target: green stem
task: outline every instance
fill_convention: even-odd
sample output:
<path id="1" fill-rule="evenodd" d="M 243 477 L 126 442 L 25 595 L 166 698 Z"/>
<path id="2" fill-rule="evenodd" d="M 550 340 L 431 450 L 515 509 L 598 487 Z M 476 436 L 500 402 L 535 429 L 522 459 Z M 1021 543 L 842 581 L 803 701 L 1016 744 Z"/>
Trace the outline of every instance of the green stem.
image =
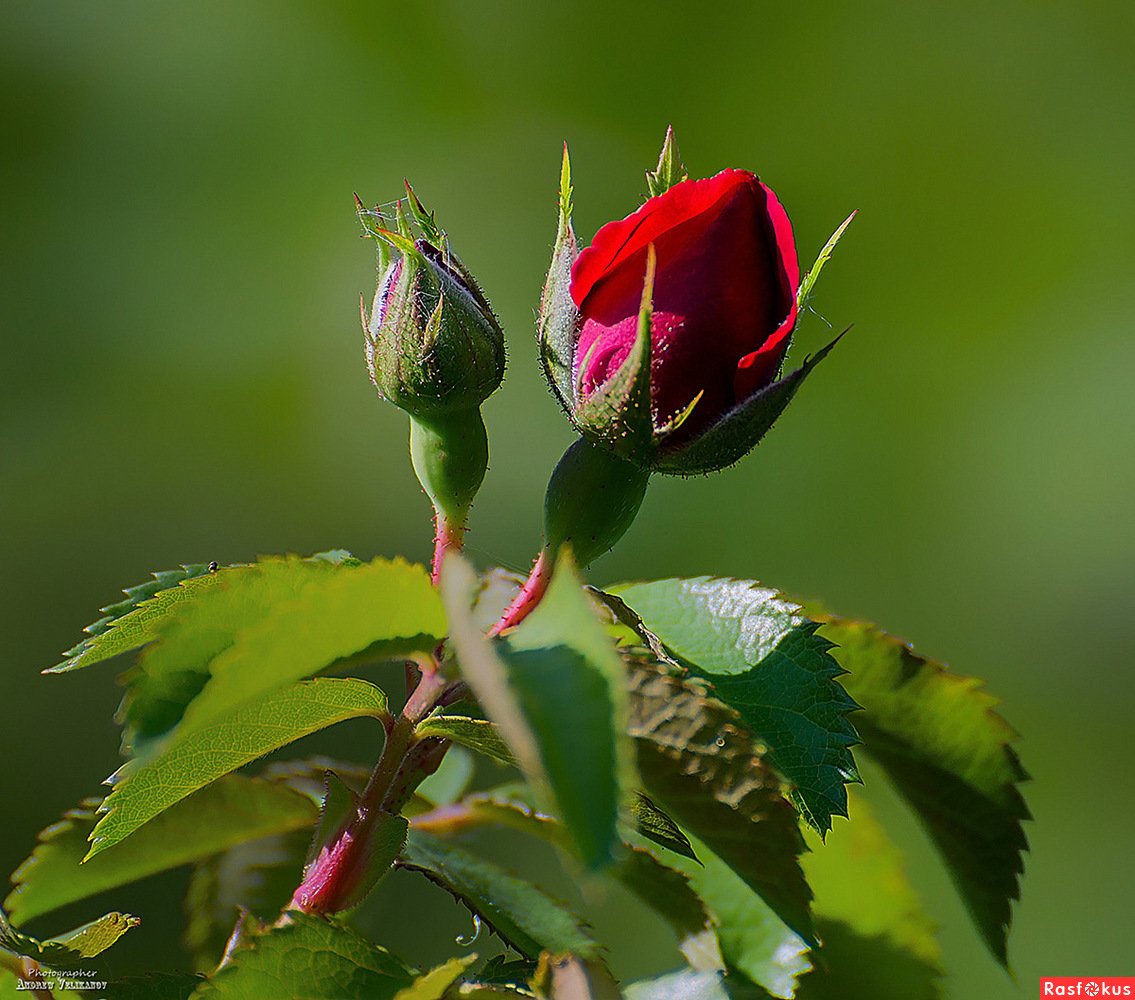
<path id="1" fill-rule="evenodd" d="M 479 407 L 456 412 L 410 417 L 410 449 L 413 466 L 420 483 L 430 499 L 435 513 L 435 550 L 432 576 L 436 585 L 445 551 L 461 549 L 470 509 L 483 480 L 488 460 L 488 440 Z"/>

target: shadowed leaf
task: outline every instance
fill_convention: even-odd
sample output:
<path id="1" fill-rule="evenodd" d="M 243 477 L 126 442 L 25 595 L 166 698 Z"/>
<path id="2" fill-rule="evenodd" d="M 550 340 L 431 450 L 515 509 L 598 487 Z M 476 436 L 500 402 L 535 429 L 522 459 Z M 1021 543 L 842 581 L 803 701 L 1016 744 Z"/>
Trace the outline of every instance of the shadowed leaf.
<path id="1" fill-rule="evenodd" d="M 311 830 L 318 810 L 310 798 L 276 783 L 231 774 L 175 805 L 136 833 L 129 846 L 81 862 L 89 846 L 88 837 L 96 822 L 95 799 L 66 814 L 63 820 L 44 830 L 34 852 L 12 875 L 15 886 L 4 903 L 18 924 L 76 901 L 162 871 L 217 854 L 238 843 L 295 830 Z"/>
<path id="2" fill-rule="evenodd" d="M 879 764 L 920 819 L 940 853 L 988 948 L 1003 965 L 1006 961 L 1006 939 L 1011 917 L 1011 902 L 1019 898 L 1019 881 L 1028 844 L 1021 824 L 1031 816 L 1017 786 L 1028 777 L 1011 745 L 1018 735 L 994 709 L 998 701 L 982 689 L 980 680 L 951 673 L 942 665 L 917 654 L 908 645 L 868 623 L 823 616 L 823 633 L 839 645 L 834 654 L 849 672 L 844 684 L 866 711 L 857 718 L 865 749 Z"/>
<path id="3" fill-rule="evenodd" d="M 381 718 L 386 712 L 386 697 L 376 686 L 357 678 L 319 678 L 273 692 L 260 701 L 237 709 L 228 716 L 174 741 L 150 760 L 128 762 L 115 777 L 114 788 L 101 807 L 102 816 L 91 835 L 91 858 L 117 844 L 173 804 L 220 777 L 299 738 L 348 719 L 367 716 Z"/>
<path id="4" fill-rule="evenodd" d="M 453 641 L 462 671 L 490 717 L 543 800 L 564 821 L 580 859 L 595 870 L 611 863 L 617 839 L 616 825 L 625 788 L 630 787 L 630 760 L 625 731 L 626 699 L 622 665 L 612 643 L 597 620 L 568 556 L 561 556 L 550 587 L 537 609 L 504 639 L 490 643 L 472 621 L 468 603 L 477 581 L 468 566 L 456 558 L 447 558 L 442 576 Z"/>
<path id="5" fill-rule="evenodd" d="M 770 764 L 765 746 L 756 742 L 735 712 L 692 682 L 670 675 L 643 653 L 624 653 L 630 671 L 630 734 L 635 738 L 640 772 L 647 791 L 676 821 L 711 847 L 794 931 L 811 940 L 810 892 L 797 859 L 804 847 L 783 778 Z"/>
<path id="6" fill-rule="evenodd" d="M 582 928 L 580 920 L 528 882 L 511 875 L 495 865 L 419 829 L 411 829 L 398 866 L 419 872 L 455 896 L 515 950 L 531 958 L 546 949 L 557 953 L 570 952 L 587 955 L 595 954 L 598 946 Z"/>
<path id="7" fill-rule="evenodd" d="M 415 976 L 406 966 L 388 952 L 372 944 L 341 923 L 292 912 L 289 922 L 250 939 L 247 944 L 235 949 L 230 962 L 193 994 L 195 1000 L 263 1000 L 267 998 L 302 997 L 306 1000 L 340 1000 L 365 997 L 369 1000 L 392 1000 L 399 991 L 412 985 Z"/>
<path id="8" fill-rule="evenodd" d="M 858 737 L 847 715 L 858 707 L 836 680 L 844 670 L 829 654 L 831 642 L 815 634 L 818 625 L 803 616 L 799 607 L 773 591 L 749 581 L 702 577 L 616 586 L 612 590 L 629 605 L 683 666 L 712 682 L 715 694 L 739 713 L 749 730 L 768 745 L 771 762 L 793 785 L 792 798 L 809 824 L 823 834 L 830 829 L 832 815 L 847 815 L 846 783 L 860 780 L 850 748 Z"/>

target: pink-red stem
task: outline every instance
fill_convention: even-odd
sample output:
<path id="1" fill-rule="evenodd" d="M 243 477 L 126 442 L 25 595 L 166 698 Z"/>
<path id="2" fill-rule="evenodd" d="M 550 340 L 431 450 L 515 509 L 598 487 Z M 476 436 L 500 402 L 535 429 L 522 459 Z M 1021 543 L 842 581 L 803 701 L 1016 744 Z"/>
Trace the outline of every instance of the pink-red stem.
<path id="1" fill-rule="evenodd" d="M 387 802 L 392 793 L 400 800 L 407 796 L 406 785 L 412 790 L 411 776 L 404 773 L 409 762 L 415 772 L 431 765 L 435 769 L 440 760 L 414 760 L 415 727 L 432 709 L 449 685 L 434 662 L 422 661 L 420 679 L 399 716 L 389 724 L 382 754 L 354 810 L 331 840 L 323 846 L 293 896 L 291 907 L 310 913 L 334 914 L 359 903 L 360 884 L 366 876 L 373 848 L 372 840 L 376 825 L 382 816 L 401 807 L 402 802 Z"/>
<path id="2" fill-rule="evenodd" d="M 453 525 L 441 513 L 435 513 L 435 544 L 431 577 L 435 586 L 439 585 L 442 562 L 447 551 L 461 551 L 465 533 L 465 524 Z"/>
<path id="3" fill-rule="evenodd" d="M 489 636 L 495 636 L 507 629 L 518 625 L 538 604 L 550 584 L 552 573 L 552 561 L 546 548 L 538 557 L 530 574 L 521 589 L 494 626 L 489 631 Z"/>

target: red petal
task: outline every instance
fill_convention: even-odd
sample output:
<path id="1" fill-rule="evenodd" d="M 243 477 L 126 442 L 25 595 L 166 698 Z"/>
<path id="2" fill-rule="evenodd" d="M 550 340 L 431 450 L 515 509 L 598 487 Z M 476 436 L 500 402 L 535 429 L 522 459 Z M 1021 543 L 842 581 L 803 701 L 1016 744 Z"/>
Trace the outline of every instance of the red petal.
<path id="1" fill-rule="evenodd" d="M 800 280 L 798 259 L 790 222 L 786 212 L 774 192 L 763 183 L 759 185 L 766 196 L 766 210 L 772 226 L 776 257 L 779 262 L 781 288 L 789 305 L 788 314 L 775 331 L 758 350 L 742 357 L 739 362 L 734 384 L 735 399 L 742 401 L 774 379 L 788 349 L 789 341 L 797 320 L 797 294 Z"/>
<path id="2" fill-rule="evenodd" d="M 598 230 L 590 246 L 583 250 L 573 265 L 570 292 L 573 300 L 578 308 L 596 283 L 607 273 L 671 229 L 709 210 L 719 201 L 744 184 L 760 185 L 755 175 L 741 169 L 727 169 L 710 178 L 683 181 L 662 194 L 650 199 L 635 212 L 623 219 L 610 222 Z M 787 227 L 787 218 L 773 195 L 769 203 L 770 210 L 775 205 Z M 782 245 L 779 225 L 774 216 L 778 246 Z M 787 228 L 788 246 L 792 245 L 791 229 Z M 794 249 L 792 255 L 793 268 L 797 267 Z"/>

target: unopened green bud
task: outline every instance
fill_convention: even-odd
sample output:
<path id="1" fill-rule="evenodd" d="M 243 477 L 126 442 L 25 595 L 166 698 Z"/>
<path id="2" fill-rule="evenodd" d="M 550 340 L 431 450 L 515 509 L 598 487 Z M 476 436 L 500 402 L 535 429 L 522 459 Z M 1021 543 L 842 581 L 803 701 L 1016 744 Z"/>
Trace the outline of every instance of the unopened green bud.
<path id="1" fill-rule="evenodd" d="M 410 209 L 423 234 L 415 239 L 413 228 L 399 208 L 396 220 L 399 233 L 374 224 L 374 219 L 385 222 L 380 215 L 360 210 L 366 232 L 381 241 L 379 257 L 383 270 L 369 317 L 363 314 L 367 362 L 371 377 L 382 397 L 414 416 L 426 418 L 474 409 L 499 387 L 506 367 L 504 334 L 480 288 L 450 249 L 447 239 L 411 192 Z"/>
<path id="2" fill-rule="evenodd" d="M 554 555 L 564 543 L 570 544 L 578 566 L 585 566 L 612 547 L 625 533 L 633 522 L 644 499 L 650 473 L 581 437 L 569 447 L 552 473 L 545 496 L 545 539 L 547 549 Z"/>

